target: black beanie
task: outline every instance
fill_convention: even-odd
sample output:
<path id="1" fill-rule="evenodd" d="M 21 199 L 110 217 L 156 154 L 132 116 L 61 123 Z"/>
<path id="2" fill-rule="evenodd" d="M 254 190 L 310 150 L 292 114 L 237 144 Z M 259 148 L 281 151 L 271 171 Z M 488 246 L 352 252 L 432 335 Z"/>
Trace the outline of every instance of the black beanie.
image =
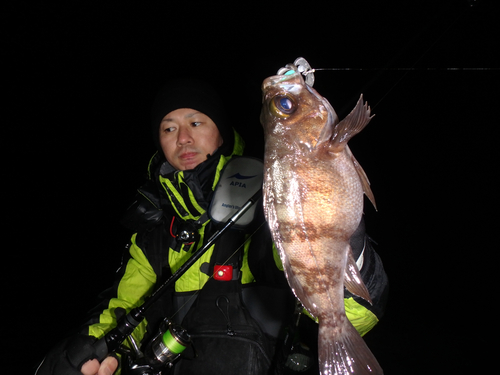
<path id="1" fill-rule="evenodd" d="M 181 79 L 172 82 L 164 86 L 159 92 L 153 104 L 151 115 L 152 121 L 152 125 L 153 139 L 158 150 L 162 151 L 159 140 L 159 127 L 162 120 L 167 114 L 177 109 L 184 108 L 190 108 L 198 111 L 208 116 L 216 125 L 224 141 L 223 146 L 230 146 L 232 151 L 232 146 L 234 142 L 234 133 L 232 127 L 227 123 L 226 114 L 221 97 L 217 93 L 208 83 L 194 79 Z"/>

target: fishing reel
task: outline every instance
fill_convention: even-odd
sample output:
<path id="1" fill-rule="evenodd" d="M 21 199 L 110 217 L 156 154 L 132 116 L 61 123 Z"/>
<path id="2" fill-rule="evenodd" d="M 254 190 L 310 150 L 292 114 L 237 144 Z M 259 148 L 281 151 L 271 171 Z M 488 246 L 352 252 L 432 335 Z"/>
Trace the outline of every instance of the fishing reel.
<path id="1" fill-rule="evenodd" d="M 185 349 L 191 345 L 191 338 L 187 331 L 179 325 L 172 323 L 166 318 L 162 323 L 159 332 L 146 347 L 143 353 L 139 348 L 132 337 L 133 336 L 129 336 L 129 341 L 131 342 L 135 355 L 128 354 L 125 359 L 125 363 L 122 363 L 122 373 L 125 375 L 162 375 L 167 374 L 169 369 L 173 367 L 175 361 L 181 356 Z"/>

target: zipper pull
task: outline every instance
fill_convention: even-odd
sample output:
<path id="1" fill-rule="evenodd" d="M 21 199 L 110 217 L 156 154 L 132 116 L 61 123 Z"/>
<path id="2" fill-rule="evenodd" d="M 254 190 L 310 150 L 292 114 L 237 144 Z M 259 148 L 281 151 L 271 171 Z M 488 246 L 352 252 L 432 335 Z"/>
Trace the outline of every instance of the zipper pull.
<path id="1" fill-rule="evenodd" d="M 230 302 L 228 298 L 227 297 L 223 295 L 224 296 L 219 296 L 216 300 L 216 305 L 223 315 L 226 320 L 227 324 L 227 334 L 228 336 L 232 336 L 236 335 L 236 333 L 232 328 L 230 319 L 229 314 L 229 306 Z M 226 311 L 225 313 L 223 309 L 220 305 L 220 300 L 223 299 L 226 301 Z"/>

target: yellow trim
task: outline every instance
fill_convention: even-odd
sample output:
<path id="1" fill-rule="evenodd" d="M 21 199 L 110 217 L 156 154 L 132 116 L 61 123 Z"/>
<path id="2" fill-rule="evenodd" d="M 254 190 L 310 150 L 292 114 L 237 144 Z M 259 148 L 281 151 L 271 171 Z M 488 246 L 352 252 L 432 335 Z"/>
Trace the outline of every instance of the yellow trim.
<path id="1" fill-rule="evenodd" d="M 355 301 L 352 297 L 344 300 L 345 309 L 347 317 L 356 329 L 361 336 L 363 336 L 371 330 L 379 321 L 375 314 Z"/>
<path id="2" fill-rule="evenodd" d="M 244 245 L 243 254 L 242 265 L 240 269 L 242 273 L 241 282 L 243 284 L 247 284 L 255 281 L 255 279 L 252 273 L 248 263 L 248 256 L 249 248 L 251 241 L 252 240 L 248 240 L 248 235 Z"/>
<path id="3" fill-rule="evenodd" d="M 220 175 L 223 168 L 227 163 L 233 156 L 241 156 L 243 153 L 245 145 L 244 141 L 238 133 L 234 130 L 234 136 L 235 140 L 232 154 L 228 156 L 221 155 L 218 165 L 216 169 L 216 173 L 214 177 L 214 182 L 211 190 L 215 190 L 216 187 L 220 178 Z"/>
<path id="4" fill-rule="evenodd" d="M 195 220 L 199 217 L 194 217 L 189 211 L 187 207 L 184 203 L 181 194 L 177 190 L 169 179 L 163 178 L 160 174 L 159 178 L 162 185 L 166 185 L 166 189 L 167 195 L 172 206 L 175 210 L 177 212 L 178 216 L 184 219 L 191 219 Z M 187 214 L 187 215 L 180 213 L 176 204 L 180 204 L 184 210 Z M 173 194 L 176 198 L 174 202 L 170 194 Z"/>
<path id="5" fill-rule="evenodd" d="M 204 213 L 205 211 L 198 203 L 195 198 L 193 193 L 188 184 L 184 182 L 184 175 L 181 171 L 178 175 L 179 187 L 182 183 L 183 184 L 187 187 L 189 196 L 189 199 L 192 204 L 200 214 L 200 215 Z M 184 202 L 182 206 L 185 206 Z"/>
<path id="6" fill-rule="evenodd" d="M 277 249 L 274 242 L 272 244 L 273 258 L 275 263 L 277 267 L 280 271 L 284 271 L 283 262 L 282 264 L 281 258 Z"/>
<path id="7" fill-rule="evenodd" d="M 141 305 L 147 296 L 151 295 L 155 284 L 157 277 L 145 255 L 135 242 L 136 234 L 132 235 L 132 244 L 130 250 L 131 257 L 127 263 L 125 272 L 118 286 L 117 297 L 110 300 L 107 308 L 101 314 L 99 318 L 99 323 L 89 326 L 89 335 L 100 338 L 110 330 L 116 326 L 116 316 L 115 312 L 118 307 L 125 309 L 126 313 L 130 312 L 134 308 Z M 143 321 L 134 331 L 133 335 L 139 343 L 146 330 L 147 321 Z"/>
<path id="8" fill-rule="evenodd" d="M 209 263 L 215 244 L 210 249 L 197 260 L 195 264 L 193 264 L 191 269 L 196 271 L 187 272 L 178 279 L 175 283 L 175 292 L 187 292 L 200 290 L 208 280 L 209 276 L 199 271 L 202 264 L 207 262 Z M 169 255 L 169 262 L 173 273 L 192 256 L 192 252 L 186 252 L 183 248 L 178 252 L 174 251 L 170 248 Z"/>
<path id="9" fill-rule="evenodd" d="M 215 245 L 213 245 L 206 253 L 201 256 L 196 263 L 192 265 L 190 269 L 175 282 L 175 292 L 184 292 L 195 291 L 201 289 L 209 279 L 209 276 L 199 271 L 202 264 L 210 261 Z M 197 248 L 194 250 L 194 244 L 190 246 L 183 245 L 178 252 L 170 249 L 168 253 L 168 263 L 173 274 L 192 256 L 194 252 L 202 247 L 205 233 L 204 231 L 206 226 L 210 220 L 208 220 L 199 231 L 200 237 L 199 241 L 197 243 Z"/>
<path id="10" fill-rule="evenodd" d="M 148 165 L 147 171 L 147 175 L 148 179 L 152 180 L 153 171 L 151 170 L 153 163 L 153 161 L 156 156 L 159 152 L 157 150 L 150 159 Z"/>
<path id="11" fill-rule="evenodd" d="M 369 310 L 358 303 L 351 297 L 349 298 L 344 298 L 345 313 L 348 319 L 361 336 L 363 336 L 367 333 L 377 324 L 379 320 L 374 313 Z M 317 323 L 318 319 L 313 317 L 304 307 L 303 313 L 312 319 Z"/>

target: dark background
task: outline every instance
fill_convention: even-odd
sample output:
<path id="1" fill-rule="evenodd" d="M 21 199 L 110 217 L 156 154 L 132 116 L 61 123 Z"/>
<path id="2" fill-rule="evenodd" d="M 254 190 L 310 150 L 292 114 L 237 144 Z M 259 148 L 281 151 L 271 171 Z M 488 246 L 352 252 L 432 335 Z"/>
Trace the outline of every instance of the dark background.
<path id="1" fill-rule="evenodd" d="M 317 71 L 315 88 L 330 101 L 342 119 L 353 107 L 361 91 L 376 115 L 368 127 L 349 144 L 368 175 L 378 204 L 378 212 L 366 204 L 367 226 L 391 280 L 391 295 L 386 315 L 366 339 L 387 375 L 483 372 L 493 361 L 496 287 L 492 274 L 497 263 L 497 166 L 499 59 L 498 5 L 493 1 L 374 1 L 233 3 L 219 7 L 216 2 L 182 2 L 84 1 L 34 3 L 18 0 L 2 12 L 3 38 L 4 126 L 8 135 L 2 137 L 4 215 L 2 312 L 4 340 L 9 346 L 5 373 L 33 374 L 33 366 L 55 342 L 78 324 L 95 302 L 95 296 L 112 282 L 123 248 L 131 235 L 117 223 L 141 182 L 154 148 L 149 135 L 149 106 L 158 88 L 170 77 L 197 75 L 213 82 L 225 96 L 230 114 L 254 155 L 262 154 L 263 142 L 259 121 L 261 81 L 301 55 L 315 68 L 350 68 L 354 70 Z"/>

